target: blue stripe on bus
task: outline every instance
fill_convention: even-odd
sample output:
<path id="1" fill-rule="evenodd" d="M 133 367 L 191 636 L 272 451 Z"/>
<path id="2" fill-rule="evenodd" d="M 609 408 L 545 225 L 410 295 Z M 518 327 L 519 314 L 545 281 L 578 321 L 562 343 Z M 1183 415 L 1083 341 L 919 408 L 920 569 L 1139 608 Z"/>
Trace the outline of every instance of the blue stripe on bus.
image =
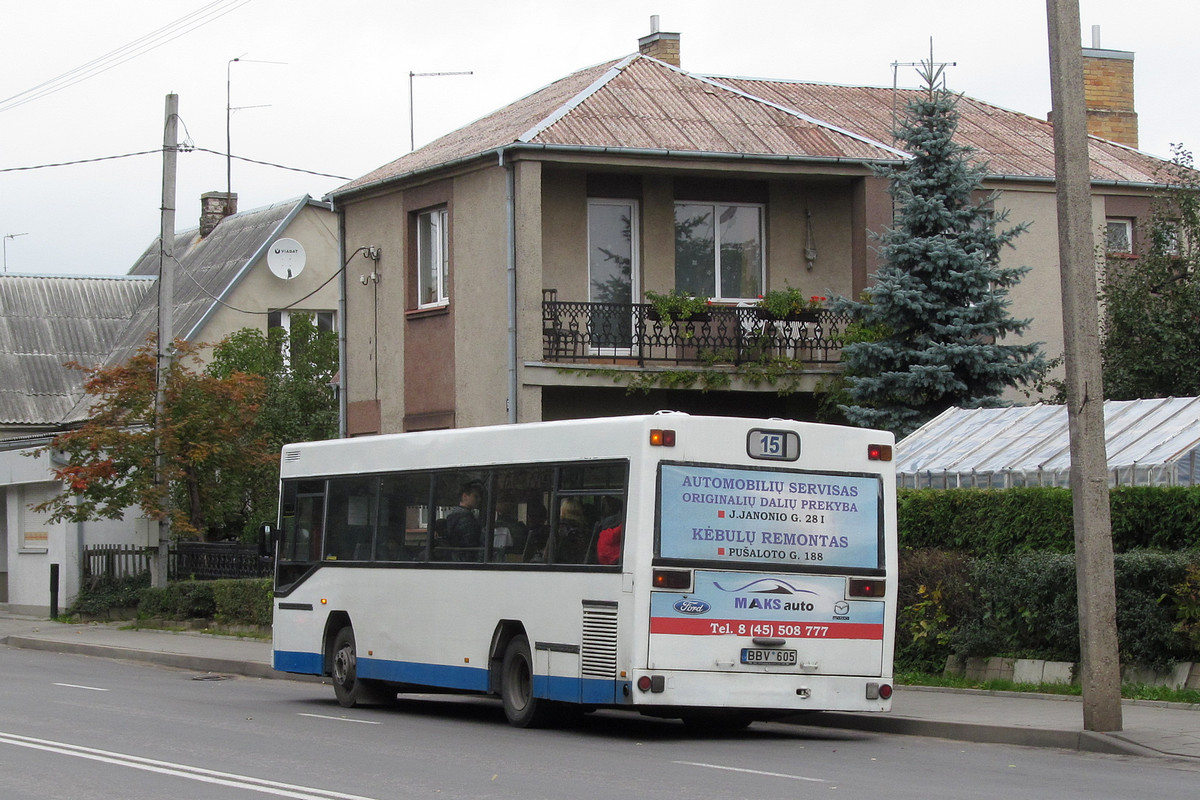
<path id="1" fill-rule="evenodd" d="M 316 653 L 293 651 L 277 651 L 273 652 L 273 668 L 278 671 L 293 673 L 321 675 L 324 671 L 324 659 L 320 653 Z"/>
<path id="2" fill-rule="evenodd" d="M 363 658 L 357 660 L 358 675 L 363 678 L 475 692 L 487 692 L 489 688 L 489 674 L 487 668 L 460 666 L 453 666 Z M 533 693 L 536 697 L 566 702 L 600 705 L 610 705 L 618 702 L 620 682 L 615 680 L 591 679 L 534 675 Z M 324 671 L 324 658 L 318 653 L 287 651 L 274 651 L 273 665 L 276 670 L 285 672 L 321 675 Z"/>
<path id="3" fill-rule="evenodd" d="M 485 692 L 488 688 L 488 669 L 479 667 L 453 666 L 364 658 L 360 656 L 357 661 L 358 676 L 365 678 L 470 691 Z"/>

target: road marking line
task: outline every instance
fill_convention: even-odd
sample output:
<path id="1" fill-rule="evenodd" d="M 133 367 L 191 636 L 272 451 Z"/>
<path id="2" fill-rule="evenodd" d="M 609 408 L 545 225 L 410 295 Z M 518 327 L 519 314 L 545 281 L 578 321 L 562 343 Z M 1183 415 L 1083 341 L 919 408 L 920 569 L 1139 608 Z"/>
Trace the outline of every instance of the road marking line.
<path id="1" fill-rule="evenodd" d="M 52 685 L 68 688 L 82 689 L 87 690 L 101 692 L 106 692 L 110 689 L 81 685 L 62 683 L 57 683 L 57 682 Z"/>
<path id="2" fill-rule="evenodd" d="M 771 777 L 776 777 L 802 781 L 827 783 L 827 780 L 803 776 L 749 769 L 697 762 L 679 761 L 675 761 L 672 763 L 683 765 L 694 766 L 712 769 L 752 774 Z"/>
<path id="3" fill-rule="evenodd" d="M 321 719 L 362 724 L 377 725 L 383 724 L 381 722 L 375 721 L 361 720 L 344 717 L 306 713 L 298 713 L 299 716 Z"/>
<path id="4" fill-rule="evenodd" d="M 311 787 L 307 787 L 211 770 L 120 753 L 47 740 L 0 732 L 0 744 L 7 744 L 87 759 L 161 774 L 300 800 L 374 800 L 366 797 Z"/>

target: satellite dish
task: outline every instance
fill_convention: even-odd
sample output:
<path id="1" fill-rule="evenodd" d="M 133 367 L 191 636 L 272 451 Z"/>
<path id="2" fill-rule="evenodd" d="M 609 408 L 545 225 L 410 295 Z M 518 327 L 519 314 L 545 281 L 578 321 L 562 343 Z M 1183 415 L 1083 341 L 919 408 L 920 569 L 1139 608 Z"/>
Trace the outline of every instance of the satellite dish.
<path id="1" fill-rule="evenodd" d="M 281 238 L 270 246 L 267 256 L 268 267 L 274 275 L 284 280 L 289 280 L 296 277 L 303 271 L 306 260 L 305 250 L 299 242 L 290 238 Z"/>

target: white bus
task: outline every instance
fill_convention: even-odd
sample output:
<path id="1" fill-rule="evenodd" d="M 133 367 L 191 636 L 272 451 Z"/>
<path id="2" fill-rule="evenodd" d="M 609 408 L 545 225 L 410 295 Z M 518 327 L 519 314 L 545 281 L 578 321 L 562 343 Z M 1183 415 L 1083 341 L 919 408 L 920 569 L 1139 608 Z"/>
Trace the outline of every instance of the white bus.
<path id="1" fill-rule="evenodd" d="M 500 696 L 508 721 L 519 727 L 546 724 L 564 709 L 622 708 L 703 724 L 734 725 L 809 710 L 887 711 L 890 707 L 897 581 L 895 478 L 890 433 L 792 421 L 659 414 L 386 435 L 288 445 L 282 451 L 273 641 L 274 668 L 286 672 L 330 676 L 341 705 L 393 702 L 398 692 L 437 690 Z"/>

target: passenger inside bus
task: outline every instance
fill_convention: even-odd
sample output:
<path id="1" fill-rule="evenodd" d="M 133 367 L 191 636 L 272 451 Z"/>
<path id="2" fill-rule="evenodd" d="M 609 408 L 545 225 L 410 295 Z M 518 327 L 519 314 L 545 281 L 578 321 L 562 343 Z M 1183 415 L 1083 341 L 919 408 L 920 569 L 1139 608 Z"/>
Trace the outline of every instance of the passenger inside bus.
<path id="1" fill-rule="evenodd" d="M 519 558 L 524 549 L 528 535 L 528 527 L 519 519 L 517 503 L 511 499 L 496 501 L 496 514 L 492 527 L 493 560 L 502 561 L 509 560 L 513 553 Z"/>
<path id="2" fill-rule="evenodd" d="M 557 523 L 553 558 L 556 563 L 573 564 L 584 563 L 589 542 L 591 529 L 581 500 L 575 496 L 562 499 Z"/>
<path id="3" fill-rule="evenodd" d="M 593 533 L 593 543 L 589 550 L 589 559 L 595 553 L 595 563 L 609 565 L 618 563 L 620 556 L 623 529 L 622 520 L 622 501 L 618 497 L 606 495 L 600 498 L 601 518 L 595 525 Z"/>
<path id="4" fill-rule="evenodd" d="M 477 514 L 483 503 L 484 486 L 479 480 L 471 480 L 462 485 L 459 504 L 445 514 L 445 542 L 450 560 L 459 561 L 468 561 L 477 559 L 481 551 L 483 530 L 481 522 Z"/>

